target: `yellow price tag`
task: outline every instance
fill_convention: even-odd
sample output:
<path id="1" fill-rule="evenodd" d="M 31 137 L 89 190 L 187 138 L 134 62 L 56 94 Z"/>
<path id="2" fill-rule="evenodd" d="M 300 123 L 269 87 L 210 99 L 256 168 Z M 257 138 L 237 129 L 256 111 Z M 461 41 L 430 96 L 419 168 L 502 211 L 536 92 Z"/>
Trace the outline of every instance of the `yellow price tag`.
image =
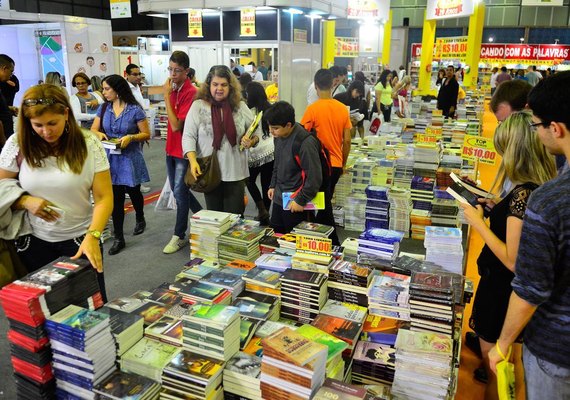
<path id="1" fill-rule="evenodd" d="M 330 239 L 311 236 L 301 235 L 297 235 L 296 244 L 296 249 L 302 251 L 318 253 L 329 254 L 332 252 L 332 240 Z"/>
<path id="2" fill-rule="evenodd" d="M 474 161 L 477 160 L 482 163 L 492 165 L 496 163 L 497 154 L 493 143 L 493 139 L 474 135 L 465 135 L 462 151 L 462 158 L 468 160 Z"/>
<path id="3" fill-rule="evenodd" d="M 419 143 L 436 143 L 438 139 L 436 136 L 437 135 L 425 134 L 417 134 L 416 137 L 416 142 Z"/>
<path id="4" fill-rule="evenodd" d="M 443 110 L 436 109 L 432 111 L 432 116 L 443 116 Z"/>

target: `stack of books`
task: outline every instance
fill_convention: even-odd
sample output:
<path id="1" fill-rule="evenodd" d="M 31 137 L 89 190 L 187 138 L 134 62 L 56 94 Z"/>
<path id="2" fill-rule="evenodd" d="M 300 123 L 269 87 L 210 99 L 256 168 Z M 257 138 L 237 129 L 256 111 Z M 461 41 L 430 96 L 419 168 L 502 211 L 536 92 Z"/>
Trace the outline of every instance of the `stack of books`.
<path id="1" fill-rule="evenodd" d="M 180 318 L 167 315 L 163 315 L 162 317 L 145 329 L 145 336 L 166 343 L 179 347 L 183 346 L 183 324 Z"/>
<path id="2" fill-rule="evenodd" d="M 463 259 L 462 232 L 460 228 L 440 227 L 436 227 L 431 226 L 425 228 L 425 235 L 424 246 L 426 249 L 426 260 L 442 266 L 447 271 L 456 274 L 463 275 Z"/>
<path id="3" fill-rule="evenodd" d="M 375 276 L 370 286 L 368 295 L 369 299 L 369 313 L 372 315 L 377 315 L 390 318 L 406 320 L 410 320 L 409 297 L 409 289 L 410 277 L 406 275 L 398 274 L 392 272 L 384 271 L 379 275 Z"/>
<path id="4" fill-rule="evenodd" d="M 262 400 L 260 375 L 261 373 L 261 358 L 259 357 L 242 352 L 239 352 L 226 363 L 223 374 L 223 384 L 226 400 L 246 398 L 252 400 Z"/>
<path id="5" fill-rule="evenodd" d="M 365 229 L 366 211 L 366 207 L 367 199 L 366 194 L 353 192 L 347 195 L 344 202 L 345 218 L 345 229 L 351 231 L 362 231 Z"/>
<path id="6" fill-rule="evenodd" d="M 424 331 L 444 334 L 453 339 L 455 321 L 454 310 L 454 289 L 452 276 L 445 274 L 440 274 L 433 272 L 418 272 L 414 271 L 411 276 L 409 298 L 410 308 L 411 330 L 416 331 Z"/>
<path id="7" fill-rule="evenodd" d="M 328 271 L 334 259 L 332 255 L 332 243 L 331 239 L 318 236 L 314 236 L 297 233 L 296 251 L 291 260 L 292 268 L 314 272 L 328 274 Z"/>
<path id="8" fill-rule="evenodd" d="M 145 377 L 135 374 L 120 371 L 116 371 L 93 389 L 93 392 L 99 396 L 98 398 L 103 400 L 129 399 L 127 398 L 137 399 L 154 400 L 158 399 L 161 386 L 159 383 Z"/>
<path id="9" fill-rule="evenodd" d="M 162 383 L 161 398 L 168 399 L 178 399 L 185 400 L 189 398 L 200 400 L 217 400 L 224 399 L 222 384 L 222 376 L 224 365 L 222 361 L 196 353 L 185 350 L 181 350 L 165 367 L 162 376 Z"/>
<path id="10" fill-rule="evenodd" d="M 404 329 L 399 329 L 396 344 L 396 370 L 393 383 L 392 392 L 394 396 L 405 398 L 435 398 L 442 399 L 449 398 L 451 385 L 454 380 L 452 366 L 453 341 L 446 336 L 432 333 L 415 332 Z"/>
<path id="11" fill-rule="evenodd" d="M 128 372 L 144 376 L 160 383 L 164 367 L 182 350 L 179 347 L 144 337 L 140 340 L 133 347 L 123 354 L 120 361 L 121 371 Z"/>
<path id="12" fill-rule="evenodd" d="M 239 351 L 240 343 L 240 313 L 237 307 L 222 305 L 216 305 L 196 304 L 189 308 L 186 313 L 182 316 L 183 332 L 183 348 L 193 352 L 226 361 Z"/>
<path id="13" fill-rule="evenodd" d="M 447 192 L 445 190 L 435 189 L 434 192 L 434 197 L 431 214 L 431 221 L 433 226 L 440 226 L 457 227 L 459 226 L 458 213 L 458 207 L 454 198 Z"/>
<path id="14" fill-rule="evenodd" d="M 279 243 L 277 240 L 277 236 L 271 235 L 265 235 L 260 239 L 259 244 L 261 254 L 265 254 L 274 252 L 275 250 L 279 248 Z"/>
<path id="15" fill-rule="evenodd" d="M 403 233 L 397 231 L 376 228 L 369 229 L 360 234 L 358 240 L 358 261 L 363 264 L 375 266 L 376 267 L 389 266 L 391 261 L 396 258 L 399 252 L 400 243 L 403 238 Z"/>
<path id="16" fill-rule="evenodd" d="M 416 143 L 414 146 L 414 175 L 432 178 L 435 178 L 440 159 L 440 145 L 434 142 L 425 142 L 423 143 Z"/>
<path id="17" fill-rule="evenodd" d="M 208 210 L 201 210 L 190 217 L 190 236 L 191 258 L 201 258 L 205 260 L 217 263 L 219 258 L 218 251 L 218 237 L 230 228 L 232 219 L 232 214 L 228 213 Z"/>
<path id="18" fill-rule="evenodd" d="M 265 254 L 262 254 L 259 258 L 255 260 L 255 265 L 258 267 L 282 273 L 284 270 L 291 268 L 291 256 L 280 255 L 273 253 L 269 253 Z M 292 243 L 295 245 L 295 242 Z"/>
<path id="19" fill-rule="evenodd" d="M 344 351 L 348 348 L 348 344 L 344 341 L 314 326 L 305 324 L 298 328 L 296 332 L 317 343 L 319 343 L 327 347 L 328 351 L 326 367 L 326 378 L 342 379 L 344 375 L 344 362 L 342 356 Z"/>
<path id="20" fill-rule="evenodd" d="M 260 226 L 255 226 L 251 224 L 242 223 L 238 223 L 219 236 L 218 243 L 218 247 L 219 259 L 221 263 L 225 264 L 237 259 L 241 259 L 247 261 L 254 261 L 260 256 L 259 241 L 265 234 L 265 228 Z"/>
<path id="21" fill-rule="evenodd" d="M 368 186 L 365 191 L 367 196 L 366 211 L 366 223 L 365 225 L 366 229 L 376 228 L 389 229 L 390 203 L 388 200 L 388 187 L 378 186 Z"/>
<path id="22" fill-rule="evenodd" d="M 426 227 L 431 226 L 431 211 L 418 209 L 413 209 L 410 214 L 411 232 L 411 239 L 424 240 L 425 236 L 425 231 Z"/>
<path id="23" fill-rule="evenodd" d="M 176 280 L 188 279 L 193 280 L 199 280 L 205 276 L 209 273 L 216 270 L 220 268 L 219 263 L 215 263 L 206 261 L 200 258 L 193 258 L 190 262 L 186 263 L 184 267 L 181 272 L 176 275 Z"/>
<path id="24" fill-rule="evenodd" d="M 343 260 L 336 260 L 332 265 L 329 271 L 328 293 L 330 299 L 357 304 L 363 307 L 368 307 L 368 288 L 375 274 L 374 270 L 366 266 Z"/>
<path id="25" fill-rule="evenodd" d="M 368 315 L 363 325 L 361 339 L 360 340 L 387 344 L 393 346 L 395 345 L 396 337 L 399 329 L 403 328 L 409 328 L 409 322 L 375 315 Z"/>
<path id="26" fill-rule="evenodd" d="M 352 365 L 352 383 L 364 385 L 390 384 L 394 381 L 395 365 L 395 360 L 396 350 L 392 347 L 388 345 L 377 343 L 364 341 L 360 341 L 356 346 L 354 353 Z"/>
<path id="27" fill-rule="evenodd" d="M 360 400 L 371 399 L 370 395 L 365 387 L 352 385 L 343 382 L 338 380 L 327 378 L 322 386 L 312 399 L 315 400 L 328 400 L 332 399 L 355 400 Z"/>
<path id="28" fill-rule="evenodd" d="M 435 186 L 435 177 L 418 176 L 414 175 L 410 186 L 413 209 L 431 211 L 432 206 L 433 194 L 433 190 Z M 435 170 L 433 175 L 435 176 Z"/>
<path id="29" fill-rule="evenodd" d="M 144 331 L 144 321 L 143 317 L 123 311 L 105 306 L 97 310 L 101 313 L 109 315 L 111 330 L 115 340 L 117 356 L 119 357 L 143 337 Z"/>
<path id="30" fill-rule="evenodd" d="M 334 231 L 334 227 L 326 225 L 310 222 L 303 221 L 297 225 L 293 229 L 293 233 L 297 235 L 304 235 L 320 237 L 324 238 L 328 238 L 333 231 Z"/>
<path id="31" fill-rule="evenodd" d="M 245 280 L 245 289 L 254 292 L 271 294 L 277 296 L 281 296 L 281 281 L 280 283 L 281 274 L 278 272 L 266 269 L 260 267 L 256 267 L 247 272 L 246 274 L 241 277 L 244 282 Z"/>
<path id="32" fill-rule="evenodd" d="M 232 300 L 232 294 L 229 290 L 219 286 L 215 286 L 205 282 L 195 281 L 188 281 L 186 282 L 176 282 L 170 285 L 170 288 L 178 291 L 184 302 L 192 304 L 198 303 L 215 304 L 230 304 Z"/>
<path id="33" fill-rule="evenodd" d="M 324 382 L 328 350 L 326 346 L 312 341 L 304 336 L 288 328 L 284 328 L 263 340 L 263 353 L 261 371 L 261 383 L 262 399 L 288 399 L 293 400 L 310 399 Z"/>
<path id="34" fill-rule="evenodd" d="M 296 246 L 296 234 L 294 233 L 288 233 L 277 237 L 279 238 L 277 240 L 278 242 L 280 251 L 287 249 L 295 250 Z"/>
<path id="35" fill-rule="evenodd" d="M 310 324 L 319 313 L 325 303 L 327 298 L 328 280 L 326 275 L 307 271 L 293 269 L 289 269 L 284 272 L 281 278 L 281 317 L 303 323 Z"/>
<path id="36" fill-rule="evenodd" d="M 111 331 L 108 315 L 76 306 L 70 305 L 47 319 L 45 326 L 49 336 L 53 354 L 53 368 L 56 379 L 58 396 L 66 397 L 71 395 L 86 399 L 93 398 L 92 388 L 112 373 L 115 369 L 115 360 L 116 356 L 114 340 Z"/>
<path id="37" fill-rule="evenodd" d="M 336 226 L 344 227 L 344 215 L 345 215 L 343 207 L 339 205 L 335 205 L 334 207 L 333 205 L 333 214 L 334 222 Z M 337 187 L 338 189 L 338 184 Z"/>
<path id="38" fill-rule="evenodd" d="M 272 320 L 275 321 L 279 318 L 280 306 L 280 299 L 279 297 L 268 294 L 245 291 L 234 301 L 233 306 L 238 307 L 241 316 L 255 320 L 262 321 Z"/>
<path id="39" fill-rule="evenodd" d="M 391 187 L 388 193 L 388 199 L 390 204 L 389 225 L 389 229 L 402 232 L 405 238 L 409 237 L 410 225 L 410 215 L 412 208 L 411 194 L 410 190 L 396 187 Z"/>
<path id="40" fill-rule="evenodd" d="M 200 282 L 203 283 L 229 290 L 232 295 L 232 301 L 245 289 L 245 284 L 241 277 L 240 271 L 246 272 L 242 270 L 238 270 L 234 271 L 228 268 L 224 268 L 223 270 L 213 271 L 208 274 L 201 279 Z"/>

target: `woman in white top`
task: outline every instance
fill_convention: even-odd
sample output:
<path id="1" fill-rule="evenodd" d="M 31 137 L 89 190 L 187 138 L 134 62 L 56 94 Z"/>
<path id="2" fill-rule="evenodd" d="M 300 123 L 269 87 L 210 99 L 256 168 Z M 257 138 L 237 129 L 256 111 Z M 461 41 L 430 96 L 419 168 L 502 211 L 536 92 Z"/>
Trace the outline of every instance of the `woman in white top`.
<path id="1" fill-rule="evenodd" d="M 190 162 L 190 170 L 196 179 L 202 172 L 196 158 L 212 155 L 213 148 L 217 149 L 217 156 L 221 172 L 221 184 L 211 192 L 205 194 L 206 205 L 208 210 L 228 212 L 242 215 L 244 210 L 245 179 L 249 177 L 248 158 L 248 153 L 247 149 L 259 141 L 259 137 L 253 136 L 249 139 L 243 138 L 244 134 L 253 121 L 253 114 L 247 106 L 241 99 L 241 88 L 234 75 L 227 66 L 219 65 L 211 68 L 195 99 L 185 120 L 182 142 L 183 152 Z M 240 149 L 240 142 L 244 149 Z"/>
<path id="2" fill-rule="evenodd" d="M 91 82 L 87 75 L 81 72 L 74 75 L 72 81 L 72 86 L 77 89 L 77 93 L 71 96 L 70 97 L 71 106 L 76 120 L 81 123 L 81 128 L 90 129 L 96 116 L 97 111 L 99 107 L 103 102 L 103 99 L 95 92 L 89 92 L 88 89 Z"/>
<path id="3" fill-rule="evenodd" d="M 12 208 L 27 210 L 33 234 L 21 237 L 15 242 L 18 253 L 25 266 L 31 272 L 62 256 L 86 257 L 97 270 L 101 292 L 106 302 L 100 239 L 101 232 L 106 225 L 113 207 L 113 200 L 109 165 L 104 149 L 95 135 L 80 128 L 75 119 L 67 99 L 58 86 L 45 84 L 31 87 L 24 94 L 19 116 L 19 132 L 9 138 L 0 155 L 0 179 L 18 179 L 21 186 L 26 192 L 13 203 Z M 93 194 L 94 207 L 90 201 Z"/>

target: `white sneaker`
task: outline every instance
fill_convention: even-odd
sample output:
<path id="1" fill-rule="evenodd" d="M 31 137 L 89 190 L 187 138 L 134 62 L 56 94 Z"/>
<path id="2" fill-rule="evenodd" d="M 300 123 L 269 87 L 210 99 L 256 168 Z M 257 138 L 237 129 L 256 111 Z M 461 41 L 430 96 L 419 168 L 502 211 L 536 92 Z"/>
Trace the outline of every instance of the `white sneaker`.
<path id="1" fill-rule="evenodd" d="M 151 191 L 151 187 L 147 186 L 141 184 L 140 189 L 141 193 L 147 193 Z"/>
<path id="2" fill-rule="evenodd" d="M 177 252 L 187 244 L 187 240 L 181 239 L 176 235 L 173 235 L 171 239 L 168 244 L 164 247 L 163 252 L 163 253 L 167 254 L 171 254 Z"/>

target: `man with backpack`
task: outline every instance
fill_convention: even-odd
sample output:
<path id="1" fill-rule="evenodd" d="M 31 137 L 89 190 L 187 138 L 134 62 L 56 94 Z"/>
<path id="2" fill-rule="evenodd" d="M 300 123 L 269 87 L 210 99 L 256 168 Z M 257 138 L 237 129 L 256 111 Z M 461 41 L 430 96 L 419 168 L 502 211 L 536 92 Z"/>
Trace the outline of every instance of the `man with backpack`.
<path id="1" fill-rule="evenodd" d="M 277 233 L 288 233 L 299 223 L 310 218 L 305 209 L 306 204 L 315 197 L 322 183 L 322 172 L 319 154 L 320 144 L 318 140 L 295 122 L 295 110 L 288 102 L 278 101 L 264 112 L 264 117 L 268 124 L 270 132 L 275 139 L 274 167 L 268 196 L 273 202 L 271 221 L 271 225 Z M 293 192 L 289 210 L 283 210 L 282 193 Z"/>

